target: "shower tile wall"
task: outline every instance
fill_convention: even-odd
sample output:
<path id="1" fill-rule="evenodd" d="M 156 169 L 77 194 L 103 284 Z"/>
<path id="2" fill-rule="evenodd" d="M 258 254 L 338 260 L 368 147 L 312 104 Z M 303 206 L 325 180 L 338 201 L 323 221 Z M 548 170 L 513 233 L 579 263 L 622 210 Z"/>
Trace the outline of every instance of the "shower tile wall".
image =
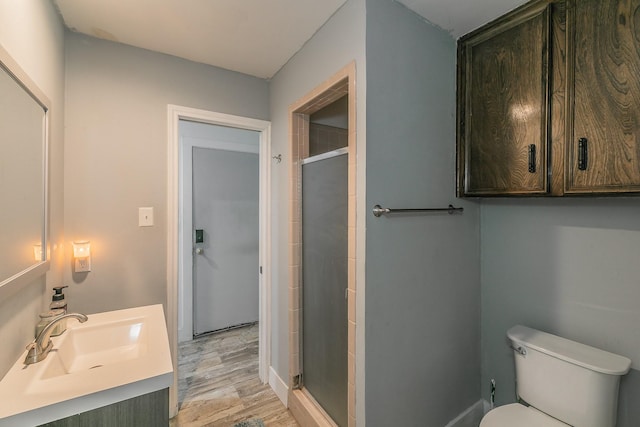
<path id="1" fill-rule="evenodd" d="M 309 123 L 309 155 L 313 156 L 348 146 L 348 129 L 344 129 L 315 123 Z"/>

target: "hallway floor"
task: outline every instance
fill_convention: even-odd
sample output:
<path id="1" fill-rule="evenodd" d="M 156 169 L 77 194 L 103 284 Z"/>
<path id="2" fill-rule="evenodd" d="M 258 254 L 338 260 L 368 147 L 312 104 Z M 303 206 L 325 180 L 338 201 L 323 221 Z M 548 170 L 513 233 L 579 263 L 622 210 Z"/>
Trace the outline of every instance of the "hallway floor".
<path id="1" fill-rule="evenodd" d="M 205 336 L 180 344 L 179 349 L 179 413 L 170 422 L 170 427 L 232 427 L 235 423 L 261 417 L 266 427 L 298 427 L 296 421 L 268 385 L 263 385 L 258 378 L 258 324 L 253 325 Z"/>

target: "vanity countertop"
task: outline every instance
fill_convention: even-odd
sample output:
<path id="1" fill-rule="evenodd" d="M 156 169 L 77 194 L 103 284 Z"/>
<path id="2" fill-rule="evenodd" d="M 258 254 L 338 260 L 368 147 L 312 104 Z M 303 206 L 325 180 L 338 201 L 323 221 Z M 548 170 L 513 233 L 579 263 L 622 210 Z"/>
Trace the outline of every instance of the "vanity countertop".
<path id="1" fill-rule="evenodd" d="M 88 322 L 82 323 L 69 319 L 67 330 L 61 336 L 52 338 L 53 348 L 47 358 L 40 362 L 30 365 L 24 365 L 26 350 L 0 382 L 0 426 L 35 426 L 108 405 L 169 387 L 173 381 L 173 370 L 166 326 L 162 305 L 160 304 L 88 315 Z"/>

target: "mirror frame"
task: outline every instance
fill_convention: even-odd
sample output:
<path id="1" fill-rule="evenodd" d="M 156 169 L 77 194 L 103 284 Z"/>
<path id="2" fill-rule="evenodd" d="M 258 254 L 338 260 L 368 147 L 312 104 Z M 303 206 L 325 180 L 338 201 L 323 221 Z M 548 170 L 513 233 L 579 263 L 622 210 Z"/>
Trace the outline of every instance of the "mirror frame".
<path id="1" fill-rule="evenodd" d="M 33 282 L 47 272 L 50 266 L 49 256 L 50 252 L 49 241 L 49 161 L 50 113 L 51 103 L 49 99 L 0 43 L 0 70 L 5 71 L 44 109 L 44 115 L 42 127 L 43 133 L 42 150 L 43 154 L 42 163 L 42 205 L 43 209 L 41 221 L 41 228 L 42 260 L 18 272 L 7 278 L 0 278 L 0 300 L 4 300 L 28 284 Z"/>

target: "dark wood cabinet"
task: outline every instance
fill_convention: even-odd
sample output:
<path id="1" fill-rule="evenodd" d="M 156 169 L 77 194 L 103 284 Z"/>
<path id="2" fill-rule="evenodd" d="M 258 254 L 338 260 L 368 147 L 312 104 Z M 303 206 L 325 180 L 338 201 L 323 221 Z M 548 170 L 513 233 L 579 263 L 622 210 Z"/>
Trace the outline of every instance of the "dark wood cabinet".
<path id="1" fill-rule="evenodd" d="M 640 0 L 535 0 L 462 38 L 458 41 L 458 196 L 469 196 L 607 194 L 640 192 Z"/>
<path id="2" fill-rule="evenodd" d="M 506 16 L 489 27 L 459 40 L 458 56 L 459 69 L 458 82 L 459 95 L 458 102 L 459 130 L 458 134 L 459 160 L 464 167 L 458 170 L 465 195 L 527 194 L 542 194 L 547 192 L 547 130 L 549 82 L 549 7 L 545 4 L 536 4 Z"/>
<path id="3" fill-rule="evenodd" d="M 565 171 L 565 193 L 597 193 L 640 192 L 640 0 L 573 0 L 567 3 L 567 39 L 569 98 L 567 113 L 567 161 Z"/>

